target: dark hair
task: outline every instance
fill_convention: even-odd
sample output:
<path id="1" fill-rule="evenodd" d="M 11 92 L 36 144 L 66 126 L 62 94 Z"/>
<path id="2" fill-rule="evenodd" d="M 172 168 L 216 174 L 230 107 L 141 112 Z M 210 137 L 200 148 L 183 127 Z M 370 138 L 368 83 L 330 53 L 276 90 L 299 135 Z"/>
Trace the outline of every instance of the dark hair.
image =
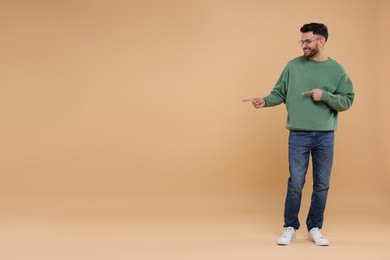
<path id="1" fill-rule="evenodd" d="M 304 33 L 307 32 L 313 32 L 313 34 L 325 36 L 325 41 L 327 41 L 328 37 L 328 29 L 326 25 L 325 24 L 317 23 L 308 23 L 310 24 L 306 24 L 301 27 L 300 32 Z"/>

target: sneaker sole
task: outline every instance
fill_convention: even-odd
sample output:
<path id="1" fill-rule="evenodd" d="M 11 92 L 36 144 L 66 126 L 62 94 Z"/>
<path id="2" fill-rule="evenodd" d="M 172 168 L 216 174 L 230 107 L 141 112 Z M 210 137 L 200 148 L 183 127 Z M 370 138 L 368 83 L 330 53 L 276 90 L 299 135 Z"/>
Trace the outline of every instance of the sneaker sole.
<path id="1" fill-rule="evenodd" d="M 289 245 L 295 240 L 295 236 L 297 235 L 294 234 L 290 242 L 281 242 L 277 241 L 277 245 L 281 245 L 284 246 Z"/>
<path id="2" fill-rule="evenodd" d="M 314 243 L 316 244 L 314 245 L 321 246 L 329 246 L 329 243 L 325 243 L 321 244 L 315 242 L 313 238 L 309 237 L 309 241 L 310 241 Z"/>

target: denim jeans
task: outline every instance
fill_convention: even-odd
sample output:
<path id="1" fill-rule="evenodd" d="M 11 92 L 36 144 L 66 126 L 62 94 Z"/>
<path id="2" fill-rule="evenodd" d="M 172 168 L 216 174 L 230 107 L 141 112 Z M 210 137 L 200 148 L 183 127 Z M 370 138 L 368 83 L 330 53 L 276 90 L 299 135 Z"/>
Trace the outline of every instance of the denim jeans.
<path id="1" fill-rule="evenodd" d="M 289 147 L 288 151 L 290 176 L 288 180 L 288 186 L 285 204 L 284 217 L 284 227 L 293 227 L 297 229 L 301 226 L 298 217 L 301 204 L 302 190 L 305 183 L 305 179 L 309 163 L 310 153 L 312 157 L 313 175 L 313 188 L 310 209 L 307 217 L 306 224 L 308 230 L 315 227 L 322 228 L 323 222 L 324 212 L 326 204 L 329 187 L 330 178 L 333 161 L 334 147 L 334 131 L 319 132 L 297 131 L 290 131 L 289 140 Z"/>

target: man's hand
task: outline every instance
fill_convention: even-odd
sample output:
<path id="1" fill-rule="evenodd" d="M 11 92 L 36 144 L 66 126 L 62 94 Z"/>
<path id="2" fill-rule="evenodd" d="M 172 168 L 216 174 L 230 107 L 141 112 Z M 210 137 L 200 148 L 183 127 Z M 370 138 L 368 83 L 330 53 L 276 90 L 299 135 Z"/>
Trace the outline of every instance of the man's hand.
<path id="1" fill-rule="evenodd" d="M 322 94 L 322 90 L 320 89 L 313 89 L 313 90 L 301 93 L 303 94 L 301 95 L 310 95 L 312 97 L 313 101 L 321 101 Z"/>
<path id="2" fill-rule="evenodd" d="M 260 97 L 257 97 L 253 98 L 243 99 L 242 102 L 251 102 L 256 109 L 259 108 L 261 108 L 265 106 L 266 104 L 264 99 Z"/>

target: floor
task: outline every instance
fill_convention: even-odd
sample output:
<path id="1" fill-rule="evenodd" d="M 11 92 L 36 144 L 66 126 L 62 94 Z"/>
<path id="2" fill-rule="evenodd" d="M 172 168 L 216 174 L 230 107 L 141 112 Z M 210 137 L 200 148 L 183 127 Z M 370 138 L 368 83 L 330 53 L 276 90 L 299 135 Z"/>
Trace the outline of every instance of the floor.
<path id="1" fill-rule="evenodd" d="M 84 259 L 103 260 L 184 259 L 188 260 L 197 259 L 238 259 L 242 260 L 269 259 L 344 259 L 389 259 L 390 251 L 390 227 L 388 223 L 390 216 L 390 207 L 381 207 L 378 200 L 367 200 L 361 203 L 357 201 L 347 204 L 338 200 L 332 202 L 332 206 L 328 206 L 326 217 L 326 226 L 323 231 L 330 241 L 331 245 L 327 247 L 319 247 L 307 240 L 307 233 L 303 227 L 298 231 L 296 240 L 290 246 L 279 246 L 275 243 L 282 230 L 280 223 L 281 219 L 280 198 L 272 199 L 266 198 L 260 199 L 252 197 L 252 201 L 241 199 L 234 201 L 234 206 L 229 206 L 229 202 L 223 203 L 209 203 L 201 208 L 201 203 L 191 203 L 193 207 L 175 207 L 181 202 L 156 204 L 153 208 L 134 203 L 125 207 L 124 202 L 107 204 L 78 202 L 53 204 L 47 202 L 21 205 L 17 203 L 9 204 L 3 202 L 0 220 L 0 259 L 11 260 L 78 260 Z M 303 206 L 302 213 L 308 209 Z"/>

